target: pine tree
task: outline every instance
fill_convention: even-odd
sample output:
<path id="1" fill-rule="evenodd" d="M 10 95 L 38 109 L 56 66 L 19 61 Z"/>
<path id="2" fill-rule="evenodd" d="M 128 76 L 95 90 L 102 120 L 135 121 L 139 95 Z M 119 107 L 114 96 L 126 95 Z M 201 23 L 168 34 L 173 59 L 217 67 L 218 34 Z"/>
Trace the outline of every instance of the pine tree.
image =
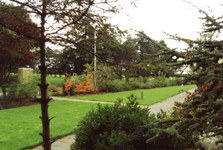
<path id="1" fill-rule="evenodd" d="M 207 38 L 202 40 L 194 40 L 182 38 L 176 35 L 174 36 L 168 34 L 171 38 L 180 41 L 186 42 L 189 46 L 183 51 L 177 51 L 174 49 L 170 49 L 160 45 L 160 51 L 158 55 L 165 55 L 164 59 L 170 67 L 179 68 L 186 65 L 192 65 L 196 64 L 192 71 L 197 73 L 192 74 L 184 75 L 185 79 L 184 82 L 193 81 L 197 84 L 199 88 L 195 92 L 195 93 L 187 98 L 184 103 L 176 103 L 176 104 L 180 110 L 177 114 L 181 116 L 174 119 L 161 119 L 146 126 L 150 128 L 153 127 L 153 131 L 156 132 L 156 135 L 148 139 L 146 143 L 154 142 L 163 136 L 170 136 L 174 138 L 176 143 L 183 142 L 187 139 L 184 138 L 183 132 L 186 131 L 192 135 L 195 131 L 197 134 L 214 133 L 209 136 L 222 136 L 223 132 L 223 121 L 223 101 L 222 97 L 223 91 L 223 65 L 222 61 L 223 55 L 223 40 L 216 40 L 211 38 Z M 218 31 L 220 34 L 220 31 L 223 27 L 222 16 L 217 18 L 210 17 L 208 13 L 207 13 L 196 6 L 201 13 L 205 15 L 203 18 L 205 27 L 203 33 L 212 33 Z M 172 127 L 163 129 L 159 128 L 160 124 L 170 122 L 174 123 Z M 223 144 L 223 137 L 215 143 L 218 144 Z"/>

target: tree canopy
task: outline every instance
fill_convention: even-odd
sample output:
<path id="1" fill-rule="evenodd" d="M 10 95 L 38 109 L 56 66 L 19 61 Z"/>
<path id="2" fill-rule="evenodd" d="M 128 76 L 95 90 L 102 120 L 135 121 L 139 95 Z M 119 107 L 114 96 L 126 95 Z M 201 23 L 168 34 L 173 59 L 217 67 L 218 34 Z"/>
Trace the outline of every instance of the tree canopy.
<path id="1" fill-rule="evenodd" d="M 30 18 L 27 12 L 27 11 L 22 8 L 16 7 L 11 5 L 7 5 L 3 3 L 0 3 L 0 11 L 2 12 L 0 18 L 1 18 L 0 22 L 0 44 L 1 42 L 0 49 L 0 86 L 2 87 L 4 96 L 6 92 L 5 87 L 7 82 L 8 84 L 9 80 L 10 74 L 14 70 L 21 66 L 24 67 L 28 65 L 33 68 L 33 60 L 37 58 L 37 53 L 34 51 L 30 51 L 34 49 L 33 48 L 38 46 L 38 44 L 34 41 L 33 40 L 15 32 L 14 30 L 19 30 L 23 32 L 28 35 L 34 35 L 38 36 L 38 30 L 36 26 L 32 22 L 32 26 L 30 30 L 29 25 L 25 24 L 25 22 L 31 22 Z M 11 29 L 6 28 L 6 27 L 10 27 Z"/>

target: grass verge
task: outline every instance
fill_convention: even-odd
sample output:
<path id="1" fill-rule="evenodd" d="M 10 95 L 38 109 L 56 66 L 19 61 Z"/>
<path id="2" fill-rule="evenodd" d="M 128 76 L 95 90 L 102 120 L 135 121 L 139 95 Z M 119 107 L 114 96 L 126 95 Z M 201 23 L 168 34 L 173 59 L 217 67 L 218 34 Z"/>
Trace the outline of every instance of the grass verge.
<path id="1" fill-rule="evenodd" d="M 11 109 L 3 110 L 0 111 L 0 150 L 19 150 L 36 146 L 41 144 L 42 138 L 39 134 L 42 130 L 42 124 L 39 118 L 41 114 L 41 109 L 39 104 L 37 105 L 29 106 Z M 55 139 L 72 133 L 74 128 L 76 127 L 79 120 L 82 117 L 93 107 L 96 107 L 96 103 L 75 102 L 67 101 L 55 101 L 50 103 L 49 104 L 49 116 L 51 117 L 55 116 L 55 118 L 51 120 L 50 125 L 51 135 L 51 139 Z"/>
<path id="2" fill-rule="evenodd" d="M 150 105 L 164 100 L 175 95 L 179 94 L 180 89 L 181 91 L 181 86 L 171 86 L 173 87 L 168 87 L 149 89 L 144 89 L 129 91 L 118 92 L 114 93 L 110 93 L 98 95 L 85 96 L 77 97 L 70 97 L 70 98 L 83 100 L 102 101 L 110 102 L 114 102 L 118 99 L 116 98 L 123 98 L 123 103 L 125 103 L 128 101 L 127 96 L 131 95 L 129 94 L 134 94 L 137 96 L 140 105 Z M 184 91 L 195 88 L 197 86 L 195 85 L 184 85 L 183 87 Z M 141 92 L 143 92 L 143 99 L 141 99 Z"/>

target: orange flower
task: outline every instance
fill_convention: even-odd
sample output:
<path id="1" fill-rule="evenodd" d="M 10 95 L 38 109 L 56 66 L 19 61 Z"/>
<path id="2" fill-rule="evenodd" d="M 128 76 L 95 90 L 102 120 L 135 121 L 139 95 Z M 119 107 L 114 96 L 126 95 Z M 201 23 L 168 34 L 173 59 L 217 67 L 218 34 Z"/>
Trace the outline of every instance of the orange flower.
<path id="1" fill-rule="evenodd" d="M 217 113 L 216 116 L 220 116 L 220 113 Z"/>
<path id="2" fill-rule="evenodd" d="M 87 73 L 86 77 L 86 81 L 82 81 L 81 83 L 78 83 L 74 86 L 76 87 L 74 91 L 78 93 L 82 92 L 83 93 L 88 93 L 93 92 L 94 88 L 93 89 L 93 84 L 91 80 L 93 77 L 93 76 L 88 73 Z"/>

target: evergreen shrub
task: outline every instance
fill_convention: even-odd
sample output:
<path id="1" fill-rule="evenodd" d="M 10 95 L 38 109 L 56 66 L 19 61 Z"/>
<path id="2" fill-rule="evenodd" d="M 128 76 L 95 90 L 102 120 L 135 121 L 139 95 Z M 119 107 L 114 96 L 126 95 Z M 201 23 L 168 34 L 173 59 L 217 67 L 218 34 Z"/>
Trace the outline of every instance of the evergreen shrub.
<path id="1" fill-rule="evenodd" d="M 195 132 L 193 135 L 186 130 L 179 131 L 185 138 L 176 142 L 177 139 L 174 134 L 170 134 L 168 133 L 175 132 L 174 128 L 173 130 L 159 132 L 159 129 L 165 129 L 174 126 L 175 122 L 180 119 L 176 111 L 169 113 L 162 111 L 156 115 L 150 113 L 148 108 L 140 107 L 134 95 L 131 95 L 128 97 L 129 101 L 126 105 L 120 103 L 123 101 L 120 98 L 115 104 L 102 106 L 101 104 L 98 104 L 98 107 L 88 112 L 86 116 L 81 119 L 77 127 L 74 131 L 75 137 L 76 135 L 75 141 L 71 146 L 71 150 L 114 150 L 118 149 L 123 150 L 137 150 L 146 149 L 157 150 L 161 149 L 170 150 L 183 150 L 189 148 L 194 148 L 196 143 L 199 139 Z M 151 142 L 146 140 L 154 137 L 158 137 L 156 140 Z M 148 123 L 153 124 L 153 126 L 147 126 Z"/>
<path id="2" fill-rule="evenodd" d="M 182 128 L 177 131 L 173 127 L 176 126 L 176 121 L 181 119 L 181 116 L 178 115 L 177 110 L 173 110 L 172 112 L 164 112 L 162 109 L 156 116 L 156 120 L 150 122 L 151 125 L 149 126 L 146 125 L 140 128 L 141 132 L 137 133 L 139 134 L 143 134 L 145 138 L 147 138 L 146 142 L 147 144 L 147 148 L 150 149 L 158 150 L 162 149 L 169 150 L 178 150 L 195 149 L 196 145 L 196 144 L 199 140 L 199 136 L 198 136 L 197 132 L 189 132 L 189 129 L 186 129 L 186 130 Z M 152 139 L 156 138 L 156 140 Z M 179 132 L 180 134 L 176 133 Z M 164 130 L 167 129 L 169 130 Z M 183 138 L 180 137 L 182 136 Z"/>
<path id="3" fill-rule="evenodd" d="M 146 124 L 150 121 L 155 119 L 155 115 L 149 115 L 149 108 L 143 108 L 138 106 L 135 95 L 128 96 L 129 101 L 126 105 L 122 104 L 121 105 L 122 99 L 118 99 L 118 101 L 113 105 L 107 105 L 103 106 L 99 104 L 97 108 L 89 111 L 85 117 L 81 119 L 78 125 L 78 128 L 73 131 L 76 136 L 75 141 L 71 146 L 71 150 L 90 150 L 123 149 L 139 149 L 146 145 L 145 140 L 141 140 L 144 135 L 139 135 L 135 134 L 139 127 Z"/>

